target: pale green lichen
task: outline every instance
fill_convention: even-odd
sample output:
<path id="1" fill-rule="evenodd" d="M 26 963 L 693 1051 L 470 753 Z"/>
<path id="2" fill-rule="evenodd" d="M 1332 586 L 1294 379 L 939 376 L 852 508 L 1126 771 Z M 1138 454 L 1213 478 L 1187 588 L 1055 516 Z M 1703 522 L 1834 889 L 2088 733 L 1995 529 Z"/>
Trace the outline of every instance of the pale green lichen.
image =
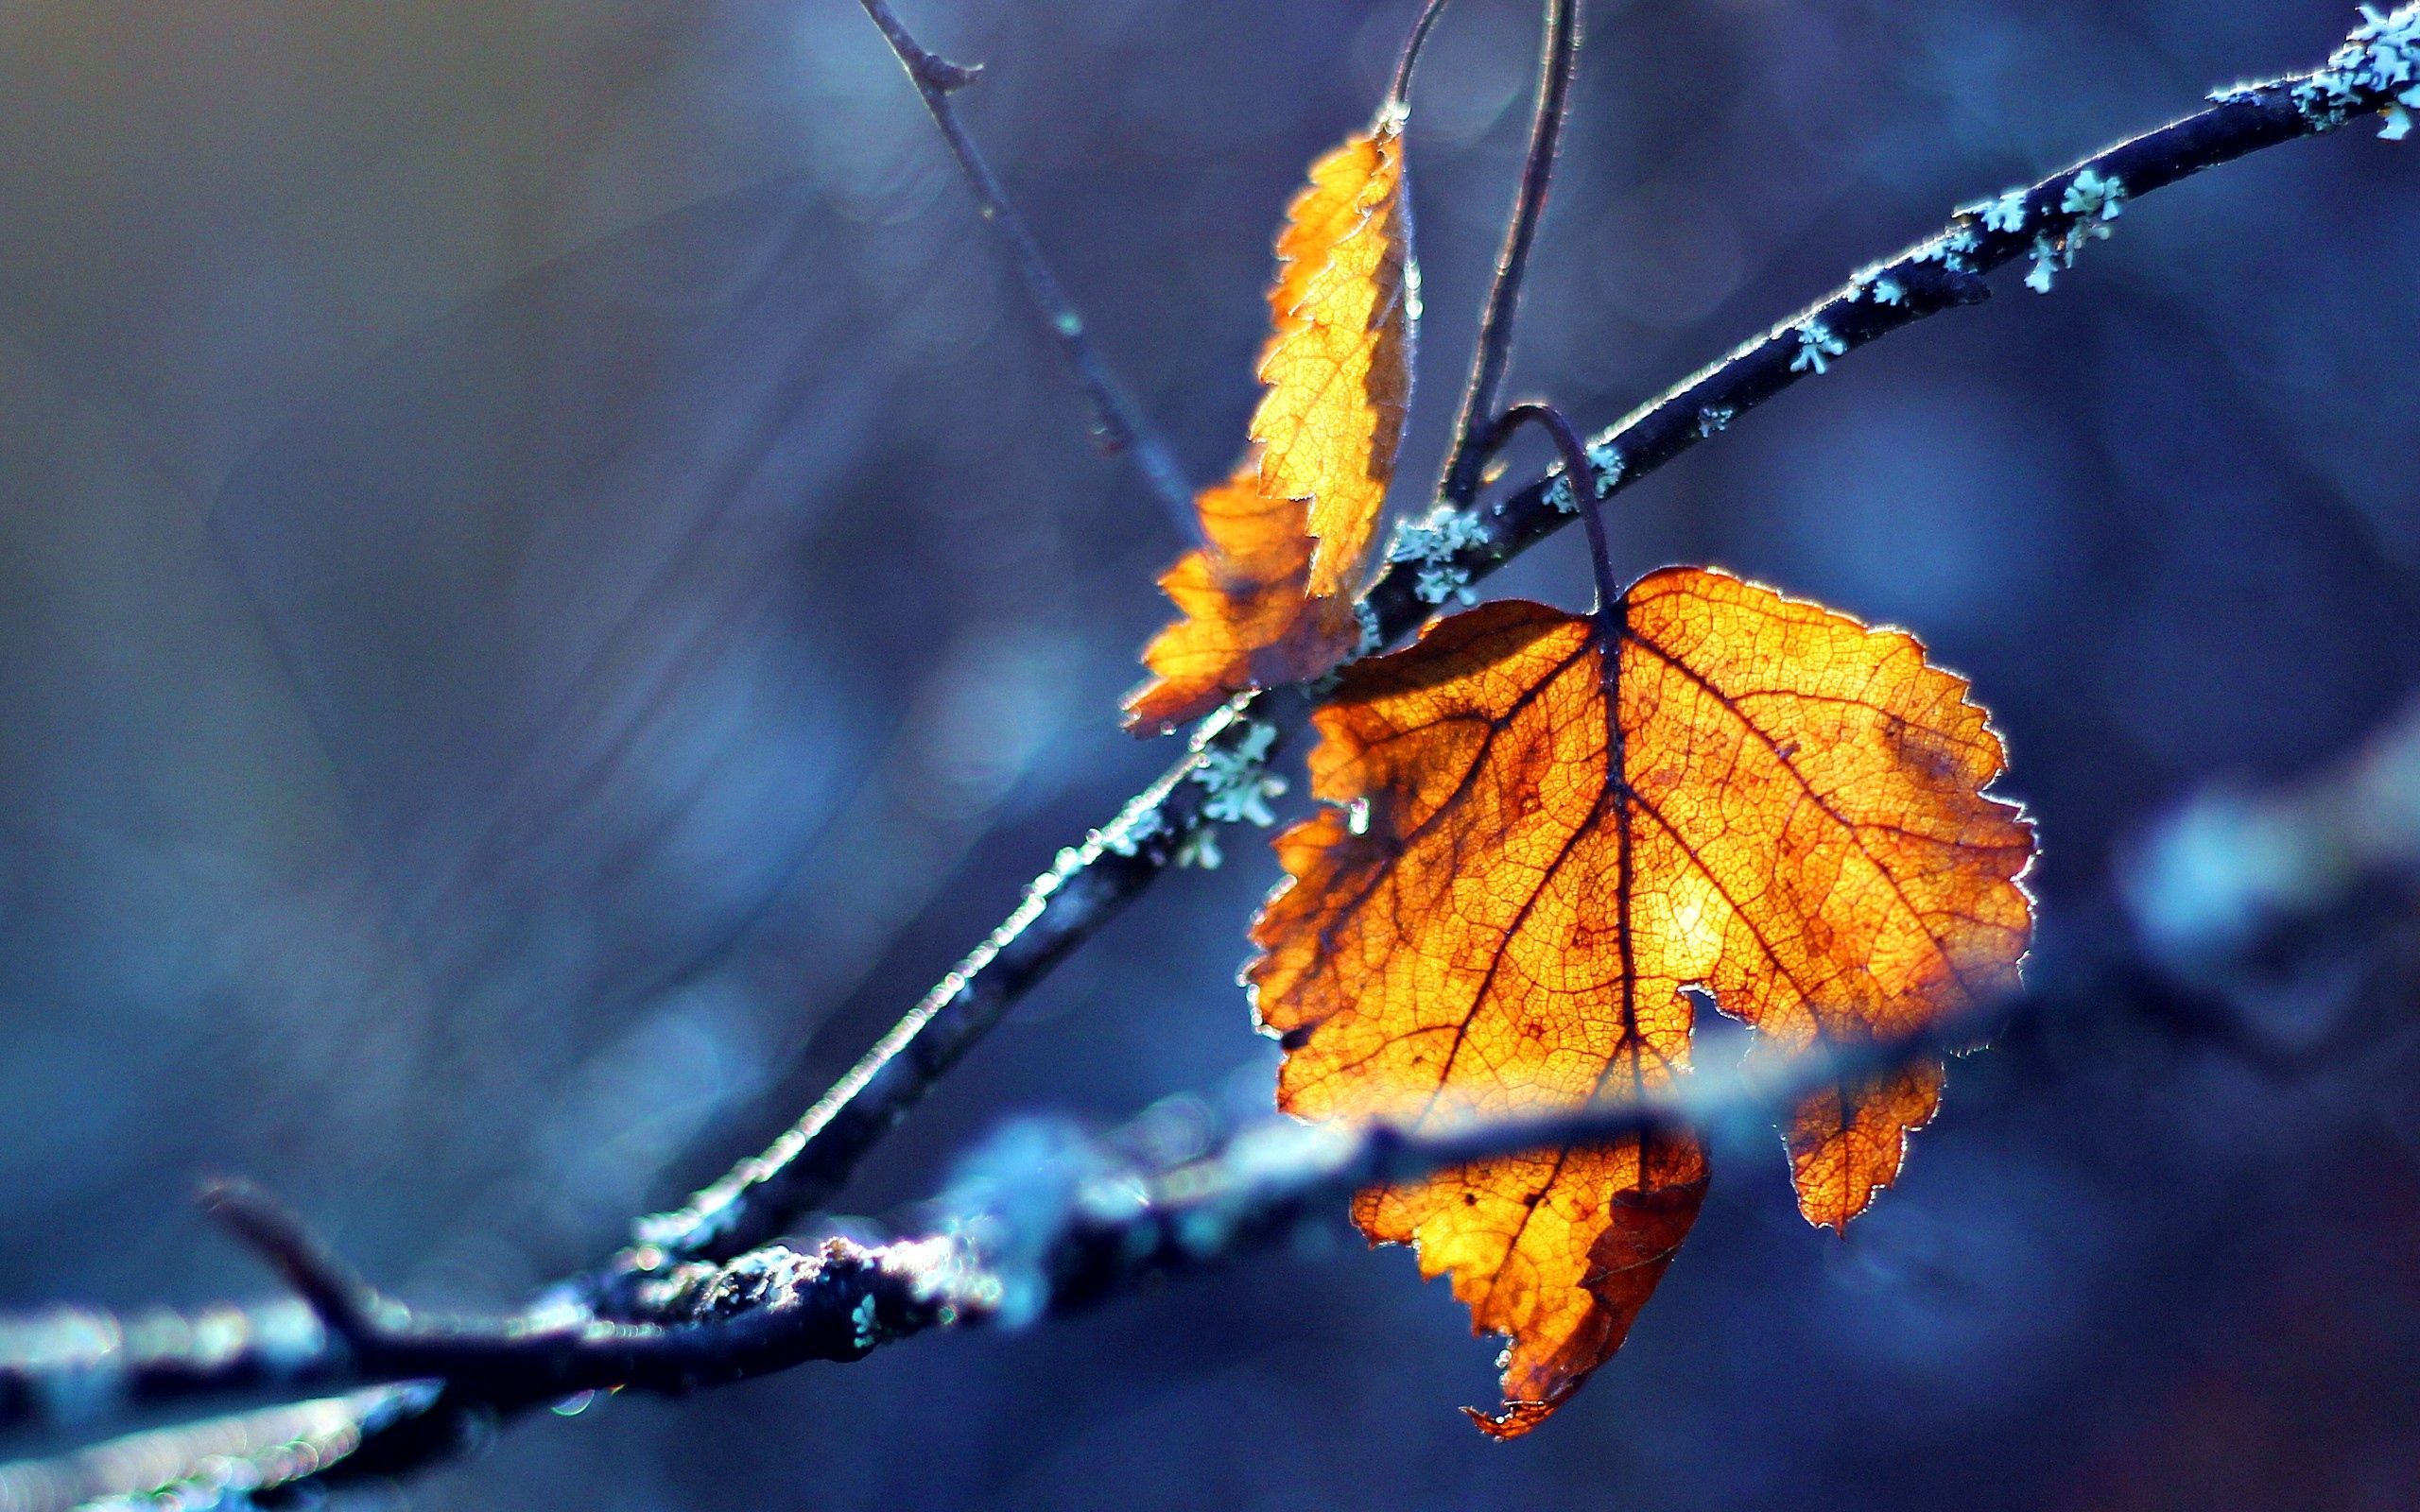
<path id="1" fill-rule="evenodd" d="M 1218 869 L 1223 863 L 1223 853 L 1218 840 L 1216 830 L 1206 826 L 1190 832 L 1179 844 L 1172 857 L 1173 864 L 1180 868 L 1192 868 L 1206 870 Z"/>
<path id="2" fill-rule="evenodd" d="M 2020 186 L 2006 191 L 1993 199 L 1959 207 L 1959 215 L 1974 216 L 1987 232 L 2013 233 L 2022 231 L 2028 213 L 2028 189 Z"/>
<path id="3" fill-rule="evenodd" d="M 2032 266 L 2024 282 L 2038 294 L 2050 292 L 2057 271 L 2072 267 L 2078 251 L 2090 241 L 2107 238 L 2112 233 L 2108 223 L 2120 216 L 2127 191 L 2119 180 L 2088 167 L 2079 172 L 2063 192 L 2061 210 L 2068 221 L 2062 229 L 2046 229 L 2036 234 L 2031 250 Z"/>
<path id="4" fill-rule="evenodd" d="M 1610 440 L 1601 440 L 1585 448 L 1584 455 L 1588 464 L 1595 499 L 1601 500 L 1610 495 L 1618 484 L 1626 464 L 1621 453 Z M 1566 474 L 1558 471 L 1549 481 L 1544 494 L 1545 501 L 1560 514 L 1575 514 L 1579 511 L 1576 494 Z"/>
<path id="5" fill-rule="evenodd" d="M 1618 485 L 1626 470 L 1626 460 L 1619 449 L 1609 440 L 1601 440 L 1587 447 L 1585 455 L 1595 476 L 1595 492 L 1599 499 L 1609 496 Z"/>
<path id="6" fill-rule="evenodd" d="M 1390 561 L 1414 563 L 1416 570 L 1414 594 L 1424 603 L 1438 605 L 1452 597 L 1466 603 L 1476 602 L 1469 569 L 1456 559 L 1463 554 L 1488 546 L 1492 542 L 1485 524 L 1476 514 L 1443 505 L 1423 521 L 1407 522 L 1398 528 L 1389 553 Z"/>
<path id="7" fill-rule="evenodd" d="M 2077 174 L 2064 192 L 2061 208 L 2064 214 L 2076 217 L 2079 229 L 2089 223 L 2114 220 L 2121 215 L 2126 191 L 2122 182 L 2115 176 L 2105 176 L 2087 166 Z M 2095 227 L 2098 235 L 2106 236 L 2107 232 Z"/>
<path id="8" fill-rule="evenodd" d="M 2382 107 L 2387 117 L 2380 135 L 2400 140 L 2410 130 L 2408 109 L 2420 106 L 2420 4 L 2409 4 L 2386 14 L 2370 5 L 2361 6 L 2362 24 L 2355 28 L 2320 72 L 2294 86 L 2293 101 L 2307 121 L 2319 130 L 2333 130 L 2365 109 Z"/>
<path id="9" fill-rule="evenodd" d="M 859 1298 L 851 1314 L 852 1345 L 858 1349 L 870 1349 L 880 1341 L 882 1336 L 877 1320 L 877 1306 L 875 1297 L 869 1295 Z"/>
<path id="10" fill-rule="evenodd" d="M 1384 644 L 1384 633 L 1376 611 L 1366 597 L 1354 600 L 1352 607 L 1358 631 L 1355 654 L 1356 658 L 1371 655 Z"/>
<path id="11" fill-rule="evenodd" d="M 1278 737 L 1276 727 L 1265 721 L 1247 719 L 1244 733 L 1231 746 L 1209 746 L 1201 751 L 1190 776 L 1192 781 L 1209 790 L 1201 810 L 1203 820 L 1221 823 L 1245 821 L 1265 829 L 1276 819 L 1267 801 L 1286 792 L 1286 782 L 1266 773 L 1266 762 Z"/>
<path id="12" fill-rule="evenodd" d="M 1937 263 L 1950 272 L 1969 274 L 1975 270 L 1970 255 L 1979 248 L 1979 237 L 1974 224 L 1962 223 L 1922 245 L 1913 255 L 1913 261 Z"/>
<path id="13" fill-rule="evenodd" d="M 2041 294 L 2048 294 L 2052 288 L 2059 257 L 2058 249 L 2048 235 L 2036 235 L 2032 250 L 2032 266 L 2024 281 L 2027 286 Z"/>
<path id="14" fill-rule="evenodd" d="M 1799 346 L 1790 363 L 1790 370 L 1810 372 L 1819 376 L 1828 371 L 1829 359 L 1844 354 L 1848 349 L 1845 341 L 1832 334 L 1821 319 L 1814 319 L 1798 328 Z"/>

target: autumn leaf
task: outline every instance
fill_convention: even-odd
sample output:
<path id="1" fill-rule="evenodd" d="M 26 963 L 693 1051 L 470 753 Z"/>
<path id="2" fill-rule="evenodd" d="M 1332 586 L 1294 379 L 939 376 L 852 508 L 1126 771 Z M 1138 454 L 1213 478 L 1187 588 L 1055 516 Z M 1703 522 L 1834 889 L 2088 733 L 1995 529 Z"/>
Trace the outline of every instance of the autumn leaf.
<path id="1" fill-rule="evenodd" d="M 1318 676 L 1357 649 L 1360 633 L 1350 605 L 1367 574 L 1409 404 L 1418 301 L 1403 163 L 1401 108 L 1390 103 L 1374 126 L 1316 162 L 1277 238 L 1278 278 L 1270 294 L 1273 327 L 1257 367 L 1265 390 L 1250 427 L 1251 449 L 1236 474 L 1196 497 L 1205 545 L 1180 559 L 1160 580 L 1183 615 L 1147 644 L 1143 660 L 1153 677 L 1125 700 L 1129 728 L 1157 731 L 1203 714 L 1237 692 Z"/>
<path id="2" fill-rule="evenodd" d="M 1285 1044 L 1279 1105 L 1305 1120 L 1384 1118 L 1426 1124 L 1651 1091 L 1688 1066 L 1695 988 L 1759 1031 L 1759 1056 L 1910 1032 L 2014 986 L 2030 930 L 2030 903 L 2017 880 L 2031 856 L 2031 831 L 2013 806 L 1982 795 L 2003 767 L 2001 746 L 1960 679 L 1927 665 L 1919 644 L 1713 571 L 1670 568 L 1637 582 L 1600 621 L 1519 601 L 1490 604 L 1433 625 L 1410 648 L 1353 666 L 1316 720 L 1322 739 L 1310 760 L 1314 792 L 1335 806 L 1277 838 L 1288 881 L 1253 930 L 1262 953 L 1248 970 L 1262 1023 Z M 1507 1437 L 1534 1426 L 1616 1350 L 1691 1226 L 1706 1185 L 1704 1153 L 1673 1133 L 1474 1165 L 1357 1198 L 1354 1218 L 1373 1240 L 1415 1243 L 1424 1275 L 1448 1274 L 1480 1331 L 1508 1334 L 1501 1412 L 1482 1424 Z M 1812 1223 L 1841 1228 L 1898 1174 L 1905 1137 L 1935 1110 L 1943 1070 L 1932 1064 L 1809 1099 L 1793 1113 L 1787 1141 L 1802 1211 Z M 1608 698 L 1605 642 L 1616 643 Z"/>
<path id="3" fill-rule="evenodd" d="M 1355 136 L 1312 166 L 1310 184 L 1294 200 L 1276 246 L 1282 271 L 1270 297 L 1275 325 L 1257 369 L 1266 390 L 1251 422 L 1250 437 L 1259 447 L 1259 480 L 1264 495 L 1307 501 L 1307 528 L 1314 541 L 1308 586 L 1315 596 L 1358 591 L 1396 458 L 1409 403 L 1419 291 L 1403 170 L 1402 110 L 1386 108 L 1369 133 Z"/>

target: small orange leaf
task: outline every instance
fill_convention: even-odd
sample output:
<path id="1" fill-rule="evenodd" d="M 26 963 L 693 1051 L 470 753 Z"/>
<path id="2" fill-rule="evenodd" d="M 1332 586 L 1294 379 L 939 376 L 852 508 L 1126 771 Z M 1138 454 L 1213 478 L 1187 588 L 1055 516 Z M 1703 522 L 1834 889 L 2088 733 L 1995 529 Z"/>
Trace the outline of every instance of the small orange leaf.
<path id="1" fill-rule="evenodd" d="M 1277 239 L 1278 278 L 1270 294 L 1273 327 L 1257 369 L 1267 389 L 1251 425 L 1251 451 L 1235 475 L 1197 495 L 1205 545 L 1181 558 L 1160 580 L 1184 615 L 1149 643 L 1143 660 L 1153 676 L 1125 700 L 1129 728 L 1158 732 L 1205 713 L 1239 691 L 1317 677 L 1355 650 L 1360 634 L 1350 606 L 1367 574 L 1409 402 L 1418 301 L 1403 169 L 1400 109 L 1389 107 L 1368 133 L 1356 135 L 1316 163 Z"/>
<path id="2" fill-rule="evenodd" d="M 1687 1068 L 1696 988 L 1783 1051 L 1913 1030 L 2014 985 L 2031 920 L 2018 878 L 2031 856 L 2031 831 L 2013 807 L 1982 794 L 2003 768 L 2002 747 L 1959 678 L 1928 666 L 1917 643 L 1710 570 L 1667 569 L 1639 581 L 1600 623 L 1527 602 L 1494 603 L 1435 624 L 1409 649 L 1351 667 L 1316 721 L 1323 739 L 1309 760 L 1315 794 L 1337 805 L 1277 838 L 1288 883 L 1254 924 L 1256 1011 L 1286 1046 L 1279 1106 L 1299 1117 L 1448 1121 L 1651 1091 Z M 1483 1423 L 1506 1436 L 1532 1428 L 1616 1350 L 1693 1222 L 1707 1179 L 1703 1152 L 1686 1136 L 1660 1135 L 1474 1165 L 1357 1198 L 1354 1217 L 1373 1240 L 1415 1243 L 1424 1275 L 1450 1274 L 1478 1330 L 1508 1334 L 1502 1414 Z M 1808 1098 L 1787 1136 L 1802 1210 L 1812 1223 L 1841 1227 L 1897 1174 L 1904 1140 L 1938 1105 L 1939 1065 Z M 1604 640 L 1616 635 L 1610 721 Z"/>
<path id="3" fill-rule="evenodd" d="M 1367 134 L 1355 136 L 1312 166 L 1310 184 L 1296 198 L 1276 245 L 1282 271 L 1270 298 L 1276 326 L 1258 368 L 1266 391 L 1250 425 L 1251 438 L 1261 447 L 1259 475 L 1264 494 L 1307 501 L 1309 531 L 1315 541 L 1308 586 L 1315 596 L 1358 591 L 1399 448 L 1409 395 L 1419 291 L 1403 170 L 1402 112 L 1390 107 Z"/>

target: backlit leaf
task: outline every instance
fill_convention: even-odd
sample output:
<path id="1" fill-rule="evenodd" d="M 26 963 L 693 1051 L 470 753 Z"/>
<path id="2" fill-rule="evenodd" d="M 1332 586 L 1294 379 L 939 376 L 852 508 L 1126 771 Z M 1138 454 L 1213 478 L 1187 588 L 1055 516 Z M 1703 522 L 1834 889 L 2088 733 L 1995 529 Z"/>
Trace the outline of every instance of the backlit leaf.
<path id="1" fill-rule="evenodd" d="M 1259 472 L 1264 494 L 1306 500 L 1314 546 L 1309 585 L 1314 595 L 1355 592 L 1360 587 L 1397 455 L 1409 402 L 1418 295 L 1410 247 L 1409 203 L 1404 189 L 1401 112 L 1390 109 L 1367 134 L 1354 137 L 1313 166 L 1310 184 L 1296 198 L 1277 244 L 1282 272 L 1270 298 L 1276 325 L 1258 369 L 1266 390 L 1250 426 L 1251 438 L 1261 447 Z"/>
<path id="2" fill-rule="evenodd" d="M 1236 474 L 1196 497 L 1206 545 L 1183 557 L 1160 580 L 1184 617 L 1163 629 L 1143 654 L 1152 677 L 1125 701 L 1129 727 L 1156 732 L 1207 713 L 1236 692 L 1319 676 L 1357 648 L 1359 630 L 1349 605 L 1366 578 L 1409 403 L 1418 301 L 1403 169 L 1400 109 L 1390 107 L 1368 133 L 1356 135 L 1315 163 L 1277 238 L 1278 278 L 1270 294 L 1273 326 L 1257 369 L 1266 391 L 1251 424 L 1251 449 Z"/>
<path id="3" fill-rule="evenodd" d="M 1927 665 L 1919 644 L 1713 571 L 1670 568 L 1639 581 L 1617 605 L 1611 723 L 1599 622 L 1530 603 L 1494 603 L 1433 625 L 1412 647 L 1351 667 L 1317 721 L 1322 739 L 1310 760 L 1315 793 L 1334 805 L 1276 840 L 1289 878 L 1256 922 L 1251 979 L 1262 1022 L 1285 1043 L 1279 1104 L 1295 1116 L 1433 1122 L 1570 1105 L 1656 1089 L 1688 1065 L 1695 988 L 1760 1031 L 1759 1056 L 1910 1031 L 2013 986 L 2030 931 L 2030 903 L 2017 880 L 2031 856 L 2031 831 L 2013 806 L 1982 795 L 2004 765 L 2000 744 L 1958 678 Z M 1507 1333 L 1503 1412 L 1483 1423 L 1506 1436 L 1532 1428 L 1617 1348 L 1692 1223 L 1707 1181 L 1703 1151 L 1684 1136 L 1478 1163 L 1419 1183 L 1362 1194 L 1354 1217 L 1373 1240 L 1415 1243 L 1424 1275 L 1450 1274 L 1478 1330 Z M 1932 1065 L 1810 1099 L 1793 1115 L 1787 1141 L 1802 1210 L 1812 1223 L 1841 1228 L 1898 1173 L 1905 1137 L 1936 1108 L 1942 1068 Z"/>

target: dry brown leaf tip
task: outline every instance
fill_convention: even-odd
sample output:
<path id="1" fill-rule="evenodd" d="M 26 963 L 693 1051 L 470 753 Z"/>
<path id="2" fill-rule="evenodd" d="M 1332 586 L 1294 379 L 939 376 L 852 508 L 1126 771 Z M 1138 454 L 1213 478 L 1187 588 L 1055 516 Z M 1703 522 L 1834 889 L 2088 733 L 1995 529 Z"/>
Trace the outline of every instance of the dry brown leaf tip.
<path id="1" fill-rule="evenodd" d="M 1352 666 L 1316 721 L 1322 739 L 1309 759 L 1315 794 L 1334 805 L 1275 841 L 1288 877 L 1253 930 L 1262 953 L 1248 969 L 1262 1023 L 1286 1046 L 1278 1100 L 1295 1116 L 1435 1123 L 1651 1091 L 1687 1068 L 1696 988 L 1760 1031 L 1759 1055 L 1912 1030 L 2014 985 L 2031 922 L 2020 877 L 2032 853 L 2031 832 L 2014 807 L 1983 792 L 2003 769 L 2003 749 L 1961 679 L 1927 664 L 1918 643 L 1714 571 L 1670 568 L 1634 584 L 1605 623 L 1523 602 L 1494 603 L 1435 624 L 1410 648 Z M 1499 1435 L 1532 1428 L 1616 1349 L 1692 1224 L 1707 1180 L 1703 1152 L 1687 1137 L 1659 1134 L 1599 1147 L 1492 1161 L 1361 1195 L 1354 1217 L 1373 1240 L 1415 1244 L 1424 1275 L 1448 1274 L 1479 1330 L 1508 1335 Z M 1905 1139 L 1938 1105 L 1938 1065 L 1811 1098 L 1793 1115 L 1787 1141 L 1803 1212 L 1816 1224 L 1842 1226 L 1896 1176 Z M 1609 721 L 1604 641 L 1616 643 Z"/>
<path id="2" fill-rule="evenodd" d="M 1146 645 L 1143 660 L 1153 676 L 1126 697 L 1128 728 L 1155 734 L 1202 716 L 1238 692 L 1311 679 L 1327 671 L 1356 649 L 1361 634 L 1350 602 L 1340 597 L 1312 597 L 1307 591 L 1310 552 L 1303 502 L 1264 496 L 1250 469 L 1201 492 L 1196 502 L 1209 547 L 1186 553 L 1160 577 L 1160 585 L 1181 613 Z"/>
<path id="3" fill-rule="evenodd" d="M 1265 391 L 1250 428 L 1250 450 L 1235 474 L 1196 497 L 1205 545 L 1181 558 L 1160 581 L 1183 615 L 1150 642 L 1143 659 L 1152 676 L 1125 701 L 1129 728 L 1155 733 L 1204 713 L 1238 692 L 1317 677 L 1354 652 L 1360 639 L 1351 604 L 1367 576 L 1409 403 L 1418 301 L 1402 156 L 1402 112 L 1390 106 L 1368 133 L 1357 134 L 1317 162 L 1277 237 L 1278 277 L 1269 295 L 1273 326 L 1257 368 Z"/>

